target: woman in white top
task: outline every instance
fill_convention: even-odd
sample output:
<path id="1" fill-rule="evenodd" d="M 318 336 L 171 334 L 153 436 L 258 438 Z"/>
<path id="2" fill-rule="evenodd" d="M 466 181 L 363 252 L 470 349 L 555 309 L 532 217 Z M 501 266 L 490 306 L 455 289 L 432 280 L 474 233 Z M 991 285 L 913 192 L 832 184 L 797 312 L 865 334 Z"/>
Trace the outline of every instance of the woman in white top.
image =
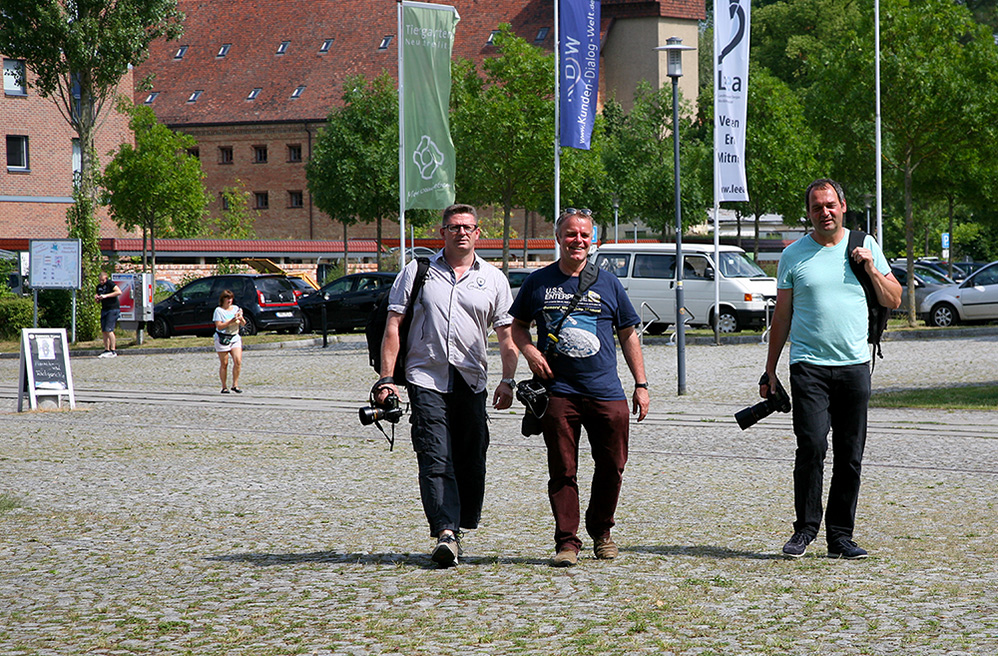
<path id="1" fill-rule="evenodd" d="M 239 332 L 240 327 L 246 323 L 241 309 L 234 304 L 234 293 L 227 289 L 220 294 L 219 305 L 214 311 L 213 320 L 215 325 L 214 346 L 220 360 L 220 367 L 219 372 L 222 385 L 221 394 L 230 393 L 227 384 L 227 372 L 229 355 L 231 352 L 233 363 L 232 392 L 241 393 L 238 383 L 241 367 L 242 352 L 241 339 Z"/>

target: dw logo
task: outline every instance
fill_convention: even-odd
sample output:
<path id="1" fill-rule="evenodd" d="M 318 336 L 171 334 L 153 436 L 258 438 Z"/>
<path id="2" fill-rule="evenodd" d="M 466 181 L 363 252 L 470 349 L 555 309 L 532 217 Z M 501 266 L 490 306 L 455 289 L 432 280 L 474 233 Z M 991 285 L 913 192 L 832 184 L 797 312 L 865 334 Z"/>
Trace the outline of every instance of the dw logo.
<path id="1" fill-rule="evenodd" d="M 442 164 L 444 160 L 444 155 L 428 135 L 423 135 L 417 147 L 414 151 L 412 156 L 413 160 L 420 172 L 421 177 L 425 180 L 430 180 L 435 172 Z"/>

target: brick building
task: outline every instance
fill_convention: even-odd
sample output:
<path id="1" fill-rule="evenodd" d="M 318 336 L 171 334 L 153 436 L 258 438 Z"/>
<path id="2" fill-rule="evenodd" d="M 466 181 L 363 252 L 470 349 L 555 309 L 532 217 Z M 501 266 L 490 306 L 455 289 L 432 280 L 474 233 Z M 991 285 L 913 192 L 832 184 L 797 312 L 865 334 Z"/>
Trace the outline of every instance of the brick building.
<path id="1" fill-rule="evenodd" d="M 304 171 L 315 137 L 331 109 L 341 103 L 342 83 L 347 77 L 362 74 L 370 79 L 385 70 L 397 76 L 397 3 L 384 0 L 180 0 L 179 6 L 186 15 L 184 35 L 177 41 L 153 43 L 150 58 L 135 71 L 136 82 L 153 74 L 151 89 L 134 92 L 135 102 L 149 105 L 165 125 L 194 136 L 212 200 L 209 210 L 216 215 L 222 210 L 221 189 L 240 184 L 250 193 L 250 206 L 259 212 L 255 230 L 261 239 L 340 239 L 344 231 L 311 203 Z M 627 109 L 636 86 L 643 79 L 659 85 L 666 83 L 665 54 L 651 50 L 671 36 L 680 36 L 688 45 L 697 43 L 697 21 L 705 15 L 701 0 L 602 0 L 601 96 L 611 90 Z M 500 23 L 510 23 L 516 34 L 548 50 L 553 49 L 553 0 L 449 0 L 460 15 L 453 56 L 478 61 L 495 54 L 489 39 Z M 681 83 L 686 97 L 695 97 L 698 82 L 695 65 L 690 65 Z M 350 237 L 372 237 L 374 226 L 352 226 Z"/>
<path id="2" fill-rule="evenodd" d="M 4 89 L 0 99 L 0 148 L 4 154 L 0 171 L 0 237 L 63 238 L 67 235 L 66 212 L 72 202 L 74 171 L 79 169 L 79 146 L 75 134 L 63 117 L 53 100 L 40 97 L 32 86 L 33 74 L 23 61 L 4 57 L 0 54 L 3 64 Z M 106 119 L 97 134 L 96 152 L 103 163 L 109 160 L 108 153 L 132 139 L 127 117 L 117 114 L 113 108 L 106 108 Z M 98 213 L 101 219 L 100 234 L 104 236 L 125 236 L 103 211 Z M 132 74 L 130 70 L 120 83 L 119 93 L 130 94 L 133 88 Z"/>

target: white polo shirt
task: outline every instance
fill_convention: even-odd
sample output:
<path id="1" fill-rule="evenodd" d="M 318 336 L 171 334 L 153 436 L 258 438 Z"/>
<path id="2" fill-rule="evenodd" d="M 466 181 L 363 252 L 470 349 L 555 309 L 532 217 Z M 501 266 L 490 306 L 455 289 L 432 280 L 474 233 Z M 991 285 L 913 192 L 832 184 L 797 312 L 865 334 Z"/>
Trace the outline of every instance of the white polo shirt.
<path id="1" fill-rule="evenodd" d="M 431 262 L 423 288 L 417 300 L 408 336 L 406 363 L 407 378 L 411 384 L 445 393 L 450 391 L 449 368 L 452 364 L 461 374 L 470 388 L 477 394 L 486 388 L 487 374 L 487 337 L 490 329 L 512 324 L 512 318 L 509 313 L 512 297 L 508 281 L 499 269 L 486 262 L 476 254 L 474 263 L 459 280 L 441 252 L 429 258 Z M 403 315 L 413 284 L 417 263 L 413 259 L 396 278 L 389 296 L 389 310 Z"/>

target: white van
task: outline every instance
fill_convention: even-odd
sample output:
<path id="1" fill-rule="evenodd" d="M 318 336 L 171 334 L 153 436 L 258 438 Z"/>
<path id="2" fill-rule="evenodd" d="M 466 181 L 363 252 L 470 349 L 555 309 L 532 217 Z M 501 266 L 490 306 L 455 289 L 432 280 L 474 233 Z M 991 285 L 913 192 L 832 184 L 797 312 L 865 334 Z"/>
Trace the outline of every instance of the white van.
<path id="1" fill-rule="evenodd" d="M 764 324 L 767 316 L 767 306 L 776 296 L 776 279 L 769 276 L 738 247 L 725 245 L 719 247 L 720 267 L 715 266 L 713 245 L 683 243 L 684 304 L 690 315 L 689 324 L 713 326 L 714 288 L 715 272 L 720 271 L 719 294 L 719 328 L 721 332 L 734 332 L 748 326 Z M 626 244 L 619 243 L 600 246 L 592 258 L 600 268 L 613 273 L 620 279 L 649 333 L 659 333 L 675 322 L 675 275 L 676 245 L 672 243 Z"/>

